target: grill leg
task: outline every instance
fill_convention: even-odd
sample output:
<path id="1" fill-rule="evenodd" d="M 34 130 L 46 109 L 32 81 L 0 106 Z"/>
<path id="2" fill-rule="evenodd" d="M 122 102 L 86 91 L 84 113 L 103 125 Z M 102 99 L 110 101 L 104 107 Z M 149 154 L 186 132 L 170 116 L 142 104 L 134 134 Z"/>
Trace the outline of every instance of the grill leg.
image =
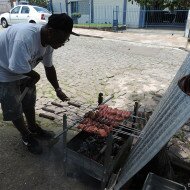
<path id="1" fill-rule="evenodd" d="M 105 153 L 104 168 L 104 172 L 101 184 L 101 189 L 104 190 L 108 182 L 108 181 L 111 171 L 114 168 L 111 168 L 111 158 L 112 148 L 113 138 L 112 133 L 110 133 L 107 138 L 106 142 L 107 146 Z"/>
<path id="2" fill-rule="evenodd" d="M 66 143 L 67 135 L 67 117 L 65 113 L 63 116 L 63 161 L 64 169 L 64 173 L 67 177 L 67 141 Z"/>

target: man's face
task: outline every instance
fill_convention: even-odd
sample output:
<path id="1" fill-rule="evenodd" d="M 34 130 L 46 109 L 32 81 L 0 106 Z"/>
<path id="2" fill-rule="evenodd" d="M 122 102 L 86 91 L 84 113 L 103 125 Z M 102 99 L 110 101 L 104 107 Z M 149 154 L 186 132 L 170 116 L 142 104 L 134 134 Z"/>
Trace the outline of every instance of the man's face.
<path id="1" fill-rule="evenodd" d="M 65 43 L 69 41 L 70 34 L 66 33 L 63 31 L 59 30 L 51 29 L 52 31 L 50 33 L 49 45 L 54 49 L 57 49 L 61 47 L 62 45 L 63 47 Z"/>

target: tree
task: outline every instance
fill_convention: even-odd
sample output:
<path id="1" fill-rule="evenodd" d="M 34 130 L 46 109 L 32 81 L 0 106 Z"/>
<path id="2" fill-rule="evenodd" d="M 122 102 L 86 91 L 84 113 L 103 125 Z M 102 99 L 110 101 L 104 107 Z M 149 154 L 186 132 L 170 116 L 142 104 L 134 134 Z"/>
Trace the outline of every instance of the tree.
<path id="1" fill-rule="evenodd" d="M 48 1 L 46 0 L 29 0 L 29 4 L 33 5 L 37 5 L 43 7 L 47 7 L 47 5 Z"/>
<path id="2" fill-rule="evenodd" d="M 134 1 L 138 3 L 142 6 L 146 6 L 148 8 L 157 9 L 161 9 L 161 10 L 165 8 L 168 8 L 172 10 L 177 9 L 189 9 L 190 7 L 190 1 L 188 0 L 128 0 L 130 1 Z"/>

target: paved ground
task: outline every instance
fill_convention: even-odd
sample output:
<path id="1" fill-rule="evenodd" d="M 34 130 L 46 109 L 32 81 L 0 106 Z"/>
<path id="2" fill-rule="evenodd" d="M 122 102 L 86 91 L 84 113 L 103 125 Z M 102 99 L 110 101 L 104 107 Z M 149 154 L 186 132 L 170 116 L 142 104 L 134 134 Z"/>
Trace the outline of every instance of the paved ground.
<path id="1" fill-rule="evenodd" d="M 82 104 L 82 110 L 86 109 L 89 104 L 95 106 L 97 102 L 98 93 L 102 91 L 106 97 L 115 93 L 115 97 L 109 103 L 110 106 L 131 110 L 133 109 L 134 102 L 137 101 L 141 104 L 141 110 L 149 111 L 153 111 L 185 58 L 188 52 L 184 50 L 186 43 L 182 33 L 174 33 L 174 35 L 162 34 L 152 34 L 151 37 L 146 33 L 144 35 L 134 31 L 130 31 L 127 33 L 121 33 L 99 32 L 90 30 L 74 29 L 84 36 L 78 37 L 72 37 L 69 43 L 54 52 L 53 58 L 60 84 L 65 92 L 72 100 Z M 92 189 L 99 189 L 99 184 L 95 181 L 84 176 L 78 173 L 68 178 L 64 176 L 63 170 L 61 142 L 49 151 L 44 144 L 44 154 L 40 156 L 35 156 L 30 154 L 23 148 L 19 140 L 19 136 L 16 130 L 12 129 L 10 125 L 3 123 L 0 129 L 0 158 L 1 162 L 0 177 L 0 189 L 63 189 L 67 190 Z M 37 114 L 44 112 L 41 107 L 47 107 L 53 109 L 50 102 L 54 101 L 59 102 L 52 88 L 45 78 L 43 67 L 39 64 L 36 69 L 41 75 L 41 79 L 38 85 L 38 91 Z M 70 122 L 80 115 L 81 110 L 77 108 L 63 104 L 65 108 L 61 110 L 57 109 L 54 115 L 56 118 L 56 122 L 49 122 L 48 120 L 38 118 L 38 121 L 48 128 L 50 128 L 56 132 L 60 130 L 61 120 L 63 112 L 67 113 Z M 181 151 L 186 158 L 190 158 L 189 151 Z M 186 140 L 190 144 L 190 136 L 182 136 Z M 89 35 L 97 36 L 96 38 L 84 37 Z M 76 182 L 73 187 L 73 180 Z"/>
<path id="2" fill-rule="evenodd" d="M 81 29 L 78 28 L 74 30 L 82 35 L 91 36 L 105 38 L 110 40 L 125 41 L 126 41 L 131 44 L 137 44 L 143 45 L 147 47 L 169 47 L 173 48 L 174 47 L 181 48 L 185 48 L 187 40 L 184 36 L 184 31 L 161 30 L 146 29 L 127 29 L 126 31 L 122 31 L 113 33 L 114 32 L 100 31 L 95 30 Z"/>

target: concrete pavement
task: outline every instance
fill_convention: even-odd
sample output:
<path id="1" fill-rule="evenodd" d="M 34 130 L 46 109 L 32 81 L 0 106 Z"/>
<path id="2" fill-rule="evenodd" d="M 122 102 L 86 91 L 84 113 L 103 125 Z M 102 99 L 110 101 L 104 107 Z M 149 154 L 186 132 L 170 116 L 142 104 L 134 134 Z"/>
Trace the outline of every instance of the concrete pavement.
<path id="1" fill-rule="evenodd" d="M 103 38 L 111 40 L 126 41 L 126 42 L 138 45 L 148 46 L 163 47 L 167 47 L 180 48 L 185 49 L 187 45 L 187 38 L 184 37 L 185 33 L 184 31 L 172 30 L 163 30 L 143 29 L 128 29 L 123 31 L 115 32 L 104 31 L 92 29 L 90 29 L 74 28 L 73 31 L 74 31 L 82 36 L 92 37 L 99 38 Z M 0 26 L 0 31 L 3 29 L 1 25 Z"/>
<path id="2" fill-rule="evenodd" d="M 41 108 L 45 107 L 51 109 L 56 109 L 54 114 L 46 112 L 47 115 L 52 115 L 57 118 L 53 124 L 46 119 L 37 118 L 42 127 L 57 131 L 62 130 L 62 117 L 65 112 L 68 117 L 68 124 L 70 124 L 81 116 L 88 110 L 97 103 L 98 92 L 103 92 L 106 97 L 115 92 L 117 97 L 108 102 L 110 106 L 128 110 L 133 109 L 134 101 L 138 101 L 141 105 L 140 109 L 144 111 L 152 111 L 156 106 L 175 75 L 186 56 L 187 52 L 182 50 L 185 46 L 186 40 L 181 32 L 167 33 L 159 31 L 160 33 L 132 30 L 121 33 L 106 32 L 94 30 L 76 29 L 75 27 L 74 31 L 80 33 L 81 37 L 76 37 L 72 36 L 69 43 L 55 51 L 53 55 L 53 60 L 57 73 L 60 85 L 65 93 L 70 97 L 72 101 L 83 103 L 81 109 L 75 108 L 64 103 L 60 102 L 64 108 L 58 108 L 52 107 L 51 101 L 58 101 L 54 91 L 45 76 L 43 65 L 39 64 L 35 70 L 42 76 L 37 85 L 37 105 L 36 103 L 37 114 L 44 112 Z M 51 187 L 55 189 L 90 190 L 98 189 L 99 187 L 82 181 L 79 175 L 71 180 L 63 176 L 62 150 L 61 143 L 56 145 L 51 151 L 44 149 L 44 154 L 40 157 L 31 155 L 22 148 L 18 132 L 10 127 L 3 126 L 0 128 L 1 160 L 2 170 L 1 178 L 0 189 L 3 189 L 2 183 L 6 188 L 29 189 L 47 189 L 47 187 Z M 189 136 L 184 135 L 184 130 L 179 132 L 180 138 L 173 138 L 177 141 L 174 145 L 176 155 L 184 160 L 190 158 L 190 152 L 182 148 L 189 146 L 190 140 Z M 190 131 L 189 126 L 186 126 L 186 130 Z M 75 186 L 73 186 L 73 180 L 75 180 Z M 83 36 L 97 37 L 93 38 Z"/>
<path id="3" fill-rule="evenodd" d="M 85 29 L 75 28 L 72 30 L 83 36 L 89 36 L 93 37 L 109 39 L 116 40 L 125 41 L 129 43 L 137 44 L 147 46 L 164 47 L 168 47 L 181 48 L 185 49 L 187 44 L 187 38 L 184 37 L 184 31 L 180 31 L 162 30 L 154 30 L 134 29 L 127 29 L 126 31 L 118 32 L 112 32 L 89 29 Z"/>

